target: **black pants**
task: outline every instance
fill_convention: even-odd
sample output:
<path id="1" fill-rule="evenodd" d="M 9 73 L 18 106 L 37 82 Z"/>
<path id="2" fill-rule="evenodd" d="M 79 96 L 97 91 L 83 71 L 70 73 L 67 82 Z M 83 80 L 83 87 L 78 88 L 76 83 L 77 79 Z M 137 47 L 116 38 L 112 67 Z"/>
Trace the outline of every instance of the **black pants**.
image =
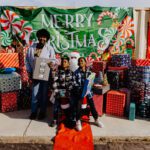
<path id="1" fill-rule="evenodd" d="M 72 115 L 75 115 L 76 120 L 80 120 L 81 119 L 82 111 L 81 107 L 82 103 L 82 99 L 80 98 L 80 94 L 75 94 L 77 95 L 72 94 L 71 99 L 72 102 L 71 109 L 73 113 Z M 94 119 L 97 119 L 98 118 L 98 114 L 94 104 L 93 98 L 91 94 L 89 94 L 85 97 L 87 98 L 87 103 L 90 107 L 90 110 Z"/>
<path id="2" fill-rule="evenodd" d="M 66 118 L 66 120 L 71 120 L 72 112 L 70 107 L 66 109 L 62 109 L 61 106 L 61 98 L 59 98 L 55 100 L 54 106 L 54 110 L 53 114 L 54 116 L 54 120 L 58 120 L 59 115 L 59 111 L 63 110 L 64 114 Z"/>

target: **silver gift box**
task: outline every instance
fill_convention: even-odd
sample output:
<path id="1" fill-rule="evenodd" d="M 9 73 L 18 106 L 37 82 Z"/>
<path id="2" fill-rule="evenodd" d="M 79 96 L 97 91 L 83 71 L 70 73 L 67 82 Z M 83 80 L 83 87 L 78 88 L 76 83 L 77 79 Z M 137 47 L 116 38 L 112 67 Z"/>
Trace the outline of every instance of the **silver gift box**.
<path id="1" fill-rule="evenodd" d="M 35 66 L 33 72 L 33 79 L 40 80 L 48 81 L 49 79 L 50 69 L 48 65 L 49 62 L 55 62 L 55 60 L 53 59 L 49 59 L 37 57 L 36 59 L 35 57 Z"/>
<path id="2" fill-rule="evenodd" d="M 0 74 L 0 91 L 1 93 L 6 92 L 14 91 L 22 89 L 21 88 L 21 77 L 18 73 L 14 72 L 10 74 Z"/>

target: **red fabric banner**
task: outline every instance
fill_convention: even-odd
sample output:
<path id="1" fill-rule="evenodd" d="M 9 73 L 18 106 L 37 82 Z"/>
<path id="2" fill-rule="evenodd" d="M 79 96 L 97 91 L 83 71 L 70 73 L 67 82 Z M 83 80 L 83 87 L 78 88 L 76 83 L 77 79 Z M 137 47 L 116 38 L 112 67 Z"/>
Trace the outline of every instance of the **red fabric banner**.
<path id="1" fill-rule="evenodd" d="M 93 139 L 91 128 L 89 124 L 87 123 L 83 123 L 82 128 L 83 126 L 82 131 L 79 131 L 81 132 L 74 130 L 76 129 L 69 129 L 64 126 L 64 124 L 61 124 L 58 133 L 55 138 L 54 150 L 94 150 Z"/>

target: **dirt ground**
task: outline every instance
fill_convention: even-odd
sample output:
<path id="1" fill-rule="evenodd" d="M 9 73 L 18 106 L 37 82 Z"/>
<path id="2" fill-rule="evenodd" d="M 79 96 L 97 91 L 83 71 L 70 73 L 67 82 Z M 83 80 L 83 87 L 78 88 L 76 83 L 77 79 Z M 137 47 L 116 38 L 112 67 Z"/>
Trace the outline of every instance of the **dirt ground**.
<path id="1" fill-rule="evenodd" d="M 150 150 L 150 137 L 140 138 L 110 138 L 104 137 L 106 138 L 100 138 L 94 139 L 94 150 Z M 24 139 L 9 138 L 11 139 L 4 138 L 0 138 L 0 150 L 53 150 L 53 144 L 50 140 L 49 138 L 42 139 L 42 138 L 37 139 L 37 138 Z"/>
<path id="2" fill-rule="evenodd" d="M 111 142 L 106 144 L 98 144 L 94 145 L 94 149 L 97 150 L 150 150 L 150 143 L 123 143 L 124 142 L 120 143 L 121 142 L 117 143 L 117 142 L 115 143 Z M 47 144 L 30 144 L 24 143 L 14 144 L 8 143 L 6 144 L 2 143 L 4 144 L 0 144 L 0 150 L 51 150 L 53 149 L 53 145 Z"/>

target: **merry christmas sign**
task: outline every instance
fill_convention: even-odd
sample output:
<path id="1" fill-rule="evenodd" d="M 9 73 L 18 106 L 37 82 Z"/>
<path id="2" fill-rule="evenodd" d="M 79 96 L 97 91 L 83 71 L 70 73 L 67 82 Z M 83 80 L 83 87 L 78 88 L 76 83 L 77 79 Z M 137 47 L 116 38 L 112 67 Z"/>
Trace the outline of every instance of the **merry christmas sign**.
<path id="1" fill-rule="evenodd" d="M 3 46 L 7 46 L 11 44 L 12 40 L 11 38 L 16 35 L 22 39 L 26 40 L 30 44 L 36 40 L 36 31 L 42 28 L 46 29 L 51 33 L 50 43 L 54 48 L 57 53 L 68 53 L 75 50 L 79 51 L 81 55 L 88 56 L 94 52 L 97 56 L 97 60 L 111 45 L 111 53 L 124 53 L 125 48 L 127 42 L 131 42 L 134 48 L 134 39 L 133 8 L 105 7 L 100 7 L 96 6 L 94 7 L 87 7 L 75 9 L 62 9 L 46 7 L 43 7 L 35 9 L 21 9 L 13 7 L 0 7 L 0 24 L 2 28 L 1 37 L 1 42 Z M 92 62 L 92 57 L 87 59 Z"/>

